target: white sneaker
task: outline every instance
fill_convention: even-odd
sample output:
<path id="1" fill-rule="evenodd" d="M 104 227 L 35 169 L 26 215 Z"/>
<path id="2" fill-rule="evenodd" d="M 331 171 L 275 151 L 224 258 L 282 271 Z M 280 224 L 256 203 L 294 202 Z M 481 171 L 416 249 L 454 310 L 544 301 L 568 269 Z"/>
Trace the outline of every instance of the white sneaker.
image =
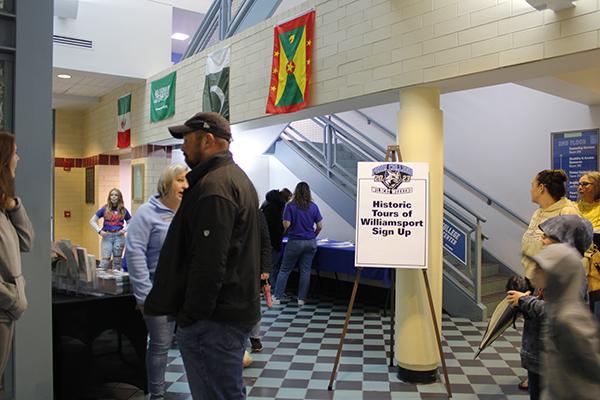
<path id="1" fill-rule="evenodd" d="M 302 300 L 298 299 L 298 306 L 304 306 L 305 304 L 305 300 Z"/>
<path id="2" fill-rule="evenodd" d="M 280 305 L 281 303 L 280 299 L 279 299 L 274 296 L 272 296 L 272 304 L 275 305 Z"/>

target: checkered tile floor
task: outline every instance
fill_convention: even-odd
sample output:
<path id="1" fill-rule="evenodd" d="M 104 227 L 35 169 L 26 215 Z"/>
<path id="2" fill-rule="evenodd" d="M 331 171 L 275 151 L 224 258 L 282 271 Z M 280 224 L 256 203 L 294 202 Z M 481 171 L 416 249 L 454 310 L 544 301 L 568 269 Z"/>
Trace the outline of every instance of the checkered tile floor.
<path id="1" fill-rule="evenodd" d="M 322 300 L 316 304 L 309 304 L 299 308 L 295 301 L 266 310 L 262 320 L 263 352 L 253 354 L 254 363 L 244 373 L 249 399 L 374 399 L 446 399 L 444 384 L 415 385 L 403 383 L 396 377 L 396 367 L 388 368 L 389 332 L 389 317 L 382 317 L 380 310 L 356 304 L 353 313 L 333 392 L 327 391 L 328 382 L 334 362 L 347 304 L 338 300 Z M 472 358 L 487 324 L 445 316 L 442 324 L 443 342 L 454 399 L 529 399 L 528 393 L 517 390 L 518 382 L 526 373 L 520 366 L 518 348 L 520 344 L 520 332 L 511 328 L 476 360 Z M 191 399 L 182 361 L 178 350 L 171 349 L 167 376 L 169 399 Z"/>

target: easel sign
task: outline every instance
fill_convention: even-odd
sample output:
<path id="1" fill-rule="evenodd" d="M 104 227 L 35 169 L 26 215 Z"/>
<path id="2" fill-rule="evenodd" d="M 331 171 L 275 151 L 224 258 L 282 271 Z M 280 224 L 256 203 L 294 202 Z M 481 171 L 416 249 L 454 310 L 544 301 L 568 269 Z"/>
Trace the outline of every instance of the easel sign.
<path id="1" fill-rule="evenodd" d="M 429 165 L 424 163 L 381 162 L 359 162 L 357 177 L 357 207 L 355 263 L 357 267 L 374 267 L 427 269 L 428 241 L 428 203 L 429 192 L 428 187 Z M 396 249 L 402 251 L 390 251 Z"/>

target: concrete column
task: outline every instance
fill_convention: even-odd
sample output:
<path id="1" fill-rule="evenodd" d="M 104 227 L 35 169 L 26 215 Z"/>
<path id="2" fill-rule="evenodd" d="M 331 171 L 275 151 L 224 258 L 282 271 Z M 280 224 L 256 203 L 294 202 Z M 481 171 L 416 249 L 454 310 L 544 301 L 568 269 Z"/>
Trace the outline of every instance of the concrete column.
<path id="1" fill-rule="evenodd" d="M 442 275 L 443 170 L 444 165 L 443 150 L 443 115 L 439 107 L 439 90 L 432 88 L 419 87 L 402 91 L 400 95 L 400 110 L 398 114 L 398 142 L 404 162 L 429 162 L 429 234 L 428 273 L 438 325 L 441 329 Z M 439 357 L 423 276 L 421 270 L 398 270 L 396 277 L 396 302 L 395 323 L 396 341 L 395 355 L 399 370 L 399 377 L 405 381 L 420 382 L 430 382 L 435 380 Z"/>

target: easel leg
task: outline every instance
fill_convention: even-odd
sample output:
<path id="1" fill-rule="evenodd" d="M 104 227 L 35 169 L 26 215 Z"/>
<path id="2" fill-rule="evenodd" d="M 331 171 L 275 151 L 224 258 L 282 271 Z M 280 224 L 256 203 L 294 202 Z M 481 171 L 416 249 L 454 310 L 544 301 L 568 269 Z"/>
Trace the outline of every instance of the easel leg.
<path id="1" fill-rule="evenodd" d="M 339 363 L 346 334 L 353 308 L 357 291 L 358 286 L 360 279 L 362 270 L 361 268 L 357 268 L 353 289 L 347 311 L 344 325 L 338 348 L 333 370 L 330 377 L 328 388 L 329 392 L 333 389 L 333 384 Z"/>
<path id="2" fill-rule="evenodd" d="M 434 307 L 432 297 L 430 286 L 428 278 L 427 272 L 424 268 L 422 271 L 426 287 L 429 305 L 430 309 L 436 337 L 437 341 L 438 349 L 440 357 L 442 363 L 442 367 L 445 379 L 445 384 L 449 399 L 452 395 L 451 388 L 448 376 L 444 353 L 443 352 L 440 333 L 438 326 Z"/>
<path id="3" fill-rule="evenodd" d="M 390 350 L 390 361 L 389 366 L 392 367 L 394 366 L 395 349 L 395 293 L 396 275 L 396 271 L 392 269 L 391 271 L 391 277 L 392 285 L 390 289 Z"/>

